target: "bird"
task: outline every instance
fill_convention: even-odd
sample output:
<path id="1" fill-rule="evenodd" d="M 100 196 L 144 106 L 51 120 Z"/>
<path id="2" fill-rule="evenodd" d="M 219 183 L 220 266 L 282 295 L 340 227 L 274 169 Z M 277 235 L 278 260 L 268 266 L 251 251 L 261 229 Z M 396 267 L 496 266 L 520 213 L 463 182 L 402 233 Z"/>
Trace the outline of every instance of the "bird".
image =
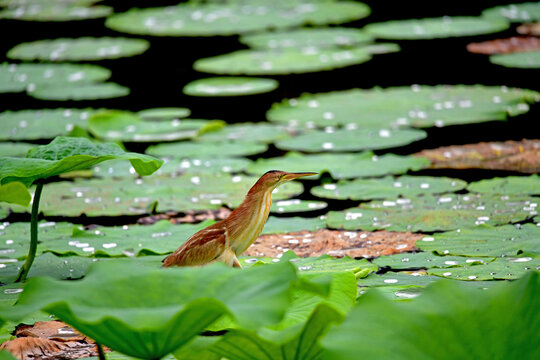
<path id="1" fill-rule="evenodd" d="M 271 170 L 262 175 L 249 191 L 241 205 L 230 213 L 228 217 L 201 230 L 194 234 L 175 251 L 162 260 L 162 267 L 185 266 L 201 266 L 215 262 L 222 262 L 231 267 L 241 268 L 238 258 L 259 236 L 268 218 L 271 206 L 271 194 L 279 185 L 298 178 L 318 174 L 313 172 L 288 172 L 277 170 Z"/>

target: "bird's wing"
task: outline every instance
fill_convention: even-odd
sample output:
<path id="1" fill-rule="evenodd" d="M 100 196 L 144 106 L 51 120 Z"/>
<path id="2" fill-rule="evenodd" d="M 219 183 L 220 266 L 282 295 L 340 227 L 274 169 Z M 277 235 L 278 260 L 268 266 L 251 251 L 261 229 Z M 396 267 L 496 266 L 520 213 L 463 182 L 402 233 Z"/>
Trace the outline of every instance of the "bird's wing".
<path id="1" fill-rule="evenodd" d="M 178 266 L 191 266 L 204 265 L 215 260 L 221 256 L 225 250 L 226 240 L 226 231 L 225 227 L 211 227 L 203 229 L 196 233 L 191 237 L 174 252 L 163 260 L 163 267 Z"/>

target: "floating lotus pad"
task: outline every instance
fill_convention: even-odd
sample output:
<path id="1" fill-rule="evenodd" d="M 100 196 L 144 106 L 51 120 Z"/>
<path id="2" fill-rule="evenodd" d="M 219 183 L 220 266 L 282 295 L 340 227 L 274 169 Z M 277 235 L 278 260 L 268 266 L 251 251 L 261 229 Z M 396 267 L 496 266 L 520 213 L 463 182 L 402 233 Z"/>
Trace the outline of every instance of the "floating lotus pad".
<path id="1" fill-rule="evenodd" d="M 310 152 L 323 152 L 327 151 L 340 152 L 355 151 L 373 149 L 386 149 L 408 144 L 426 137 L 427 135 L 423 130 L 409 129 L 398 129 L 394 130 L 384 129 L 360 129 L 352 130 L 345 129 L 328 132 L 315 131 L 277 142 L 276 146 L 281 149 Z"/>
<path id="2" fill-rule="evenodd" d="M 315 231 L 326 227 L 326 223 L 324 219 L 320 218 L 288 217 L 286 218 L 270 216 L 268 220 L 263 229 L 263 234 L 271 234 L 282 233 L 295 232 L 304 230 Z"/>
<path id="3" fill-rule="evenodd" d="M 285 139 L 290 137 L 290 134 L 295 132 L 296 130 L 273 124 L 263 123 L 243 123 L 228 125 L 219 130 L 200 135 L 197 139 L 199 141 L 211 141 L 211 142 L 227 140 L 237 142 L 254 142 L 271 143 L 277 140 Z"/>
<path id="4" fill-rule="evenodd" d="M 64 85 L 60 84 L 56 84 L 49 86 L 43 86 L 39 85 L 33 90 L 28 92 L 29 95 L 35 98 L 46 100 L 64 101 L 71 100 L 75 101 L 88 100 L 105 99 L 121 97 L 129 95 L 130 91 L 128 88 L 115 83 L 108 82 L 106 83 L 79 84 L 75 85 L 68 84 Z"/>
<path id="5" fill-rule="evenodd" d="M 100 18 L 108 16 L 113 13 L 113 8 L 106 6 L 93 6 L 89 7 L 79 6 L 70 6 L 55 3 L 51 4 L 30 4 L 7 9 L 0 11 L 0 19 L 7 19 L 29 21 L 52 22 L 74 21 Z"/>
<path id="6" fill-rule="evenodd" d="M 22 143 L 0 143 L 0 157 L 2 156 L 17 157 L 24 157 L 30 148 L 35 147 L 35 145 L 34 144 Z"/>
<path id="7" fill-rule="evenodd" d="M 87 124 L 87 118 L 96 110 L 92 109 L 66 109 L 60 108 L 58 109 L 26 110 L 16 111 L 7 111 L 0 113 L 0 140 L 27 140 L 50 139 L 60 135 L 67 135 L 77 126 L 85 129 Z"/>
<path id="8" fill-rule="evenodd" d="M 540 195 L 540 177 L 536 174 L 529 176 L 510 176 L 502 178 L 497 178 L 481 180 L 479 181 L 470 183 L 467 189 L 472 192 L 485 193 L 508 194 L 521 194 Z M 537 205 L 531 206 L 532 207 L 537 207 Z"/>
<path id="9" fill-rule="evenodd" d="M 291 152 L 282 157 L 266 159 L 259 159 L 248 167 L 248 173 L 260 174 L 273 169 L 285 169 L 292 172 L 306 172 L 311 171 L 321 173 L 327 171 L 336 179 L 381 176 L 391 174 L 400 174 L 405 173 L 410 170 L 419 170 L 428 165 L 429 163 L 426 159 L 417 157 L 400 156 L 391 154 L 377 156 L 370 152 L 366 152 L 358 154 L 327 154 L 305 155 L 297 153 Z"/>
<path id="10" fill-rule="evenodd" d="M 91 5 L 102 0 L 0 0 L 0 6 L 11 7 L 22 6 L 34 4 L 43 5 L 51 4 L 55 4 L 67 6 L 80 6 L 84 5 L 86 6 Z"/>
<path id="11" fill-rule="evenodd" d="M 480 281 L 485 280 L 507 279 L 507 280 L 520 278 L 529 271 L 536 269 L 540 270 L 540 258 L 535 258 L 524 256 L 504 258 L 498 258 L 483 265 L 465 266 L 456 268 L 444 269 L 428 269 L 428 274 L 435 275 L 456 280 Z"/>
<path id="12" fill-rule="evenodd" d="M 389 44 L 382 48 L 362 47 L 347 49 L 330 48 L 326 49 L 310 48 L 298 49 L 260 50 L 241 50 L 231 53 L 197 60 L 193 66 L 195 70 L 209 73 L 235 75 L 280 75 L 315 72 L 340 68 L 363 63 L 370 60 L 372 51 L 382 51 L 391 52 L 400 51 L 397 45 Z"/>
<path id="13" fill-rule="evenodd" d="M 513 22 L 529 22 L 540 21 L 540 4 L 537 2 L 529 2 L 531 3 L 512 4 L 490 8 L 483 11 L 482 15 L 488 17 L 497 17 L 506 19 Z"/>
<path id="14" fill-rule="evenodd" d="M 485 264 L 492 261 L 496 258 L 457 256 L 442 256 L 434 254 L 430 252 L 421 252 L 419 253 L 403 253 L 379 257 L 373 260 L 373 263 L 381 267 L 389 267 L 393 269 L 426 268 L 450 268 Z"/>
<path id="15" fill-rule="evenodd" d="M 271 211 L 277 213 L 303 212 L 315 211 L 323 209 L 327 207 L 327 203 L 322 201 L 318 201 L 295 199 L 290 199 L 288 200 L 279 200 L 273 203 Z"/>
<path id="16" fill-rule="evenodd" d="M 318 197 L 344 200 L 348 199 L 355 200 L 362 200 L 391 198 L 399 196 L 414 196 L 426 194 L 434 194 L 461 190 L 467 186 L 466 182 L 461 180 L 444 177 L 414 176 L 407 176 L 395 177 L 389 176 L 384 178 L 360 179 L 349 181 L 341 181 L 337 183 L 331 183 L 315 187 L 310 191 Z"/>
<path id="17" fill-rule="evenodd" d="M 454 125 L 506 119 L 508 115 L 515 115 L 527 112 L 530 107 L 526 104 L 540 101 L 540 94 L 534 91 L 503 87 L 474 85 L 438 86 L 422 86 L 414 85 L 410 87 L 397 87 L 384 89 L 376 88 L 365 90 L 356 89 L 318 94 L 305 94 L 296 99 L 287 99 L 279 103 L 274 104 L 267 114 L 269 121 L 289 124 L 295 126 L 329 126 L 353 124 L 350 128 L 361 127 L 370 128 L 393 127 L 408 125 L 416 127 L 424 127 Z"/>
<path id="18" fill-rule="evenodd" d="M 73 84 L 77 84 L 103 81 L 108 79 L 111 74 L 110 70 L 94 65 L 64 64 L 14 64 L 2 63 L 0 67 L 0 93 L 13 92 L 32 91 L 36 86 L 51 85 L 55 85 L 61 87 L 70 86 Z"/>
<path id="19" fill-rule="evenodd" d="M 208 97 L 215 96 L 237 96 L 257 94 L 269 92 L 275 90 L 279 84 L 276 80 L 261 78 L 235 77 L 215 77 L 196 80 L 187 84 L 182 91 L 187 95 Z"/>
<path id="20" fill-rule="evenodd" d="M 91 61 L 107 59 L 113 59 L 132 56 L 140 54 L 147 50 L 149 46 L 149 42 L 142 39 L 116 38 L 108 37 L 97 38 L 88 37 L 80 38 L 61 38 L 49 40 L 42 40 L 26 43 L 22 43 L 9 50 L 7 54 L 7 58 L 14 59 L 32 61 L 32 60 L 51 61 Z"/>
<path id="21" fill-rule="evenodd" d="M 360 44 L 372 42 L 373 37 L 362 30 L 351 28 L 344 28 L 335 27 L 331 28 L 308 28 L 285 31 L 271 32 L 249 35 L 245 35 L 239 38 L 241 42 L 253 48 L 265 48 L 269 49 L 284 48 L 296 48 L 315 47 L 319 48 L 340 47 L 346 46 L 351 47 Z"/>
<path id="22" fill-rule="evenodd" d="M 461 195 L 451 194 L 445 194 L 438 196 L 431 196 L 391 199 L 362 204 L 360 208 L 354 208 L 342 211 L 329 211 L 327 223 L 331 228 L 351 230 L 372 230 L 381 229 L 395 231 L 431 231 L 469 228 L 484 224 L 497 225 L 521 221 L 532 216 L 529 206 L 535 199 L 526 197 L 472 194 Z M 474 252 L 472 255 L 477 256 Z"/>
<path id="23" fill-rule="evenodd" d="M 490 56 L 489 60 L 493 63 L 499 65 L 512 68 L 540 68 L 540 51 L 535 51 L 531 52 L 527 52 L 508 54 L 502 54 L 494 55 Z"/>
<path id="24" fill-rule="evenodd" d="M 379 23 L 368 24 L 365 28 L 366 32 L 378 38 L 389 39 L 430 39 L 454 37 L 479 35 L 497 32 L 505 30 L 509 27 L 509 23 L 503 19 L 491 19 L 480 17 L 443 17 L 441 18 L 431 18 L 391 21 Z"/>
<path id="25" fill-rule="evenodd" d="M 400 272 L 396 273 L 388 272 L 382 275 L 372 274 L 364 279 L 359 279 L 357 282 L 359 286 L 380 287 L 380 286 L 405 287 L 422 287 L 427 286 L 440 279 L 438 277 L 426 275 L 419 272 L 411 274 Z"/>
<path id="26" fill-rule="evenodd" d="M 51 253 L 47 253 L 42 255 L 37 256 L 29 273 L 29 277 L 45 276 L 57 279 L 77 279 L 81 278 L 85 275 L 88 268 L 92 262 L 92 259 L 79 256 L 59 257 Z M 16 278 L 20 268 L 23 264 L 23 261 L 19 261 L 15 262 L 8 262 L 0 275 L 0 281 L 4 283 L 12 283 Z M 24 240 L 28 243 L 28 238 Z"/>
<path id="27" fill-rule="evenodd" d="M 290 2 L 255 4 L 199 4 L 195 7 L 191 4 L 182 4 L 172 7 L 141 9 L 133 9 L 125 13 L 113 15 L 107 19 L 106 26 L 117 31 L 137 34 L 159 36 L 205 36 L 228 35 L 264 30 L 285 28 L 307 24 L 313 25 L 336 24 L 364 18 L 370 13 L 369 7 L 362 3 L 348 1 L 332 2 L 308 2 L 295 0 Z"/>
<path id="28" fill-rule="evenodd" d="M 213 221 L 208 221 L 194 225 L 190 224 L 174 225 L 168 221 L 163 220 L 151 225 L 141 225 L 106 227 L 99 227 L 88 230 L 75 230 L 69 238 L 61 240 L 51 240 L 40 243 L 38 247 L 42 252 L 50 252 L 63 256 L 69 255 L 88 256 L 127 256 L 160 255 L 168 254 L 173 251 L 196 232 L 210 225 Z"/>
<path id="29" fill-rule="evenodd" d="M 158 176 L 140 179 L 127 179 L 117 180 L 105 179 L 77 180 L 73 182 L 60 182 L 48 184 L 42 196 L 40 207 L 41 211 L 47 216 L 62 216 L 75 217 L 85 214 L 90 217 L 103 216 L 140 215 L 154 212 L 200 210 L 217 209 L 224 205 L 234 208 L 240 205 L 250 187 L 256 182 L 257 178 L 242 176 L 231 176 L 227 174 L 202 173 L 195 175 L 186 175 L 174 178 Z M 273 195 L 273 200 L 286 199 L 300 194 L 303 190 L 302 184 L 298 182 L 292 182 L 281 185 Z M 21 212 L 26 210 L 13 207 L 14 211 Z M 60 198 L 57 194 L 64 194 Z"/>
<path id="30" fill-rule="evenodd" d="M 247 169 L 251 161 L 247 159 L 239 158 L 214 158 L 184 159 L 178 158 L 165 159 L 162 167 L 156 171 L 156 175 L 167 175 L 176 176 L 184 173 L 195 174 L 203 172 L 206 173 L 235 173 L 242 172 Z M 130 164 L 123 161 L 110 161 L 105 164 L 101 164 L 93 168 L 93 175 L 100 177 L 115 177 L 117 178 L 138 176 L 135 170 Z"/>
<path id="31" fill-rule="evenodd" d="M 458 232 L 452 231 L 425 237 L 416 243 L 419 248 L 425 251 L 433 251 L 444 256 L 446 254 L 453 255 L 476 256 L 516 257 L 523 253 L 529 253 L 540 255 L 540 243 L 538 240 L 538 227 L 533 224 L 525 224 L 518 227 L 511 225 L 496 227 L 492 227 L 484 225 L 471 229 L 462 229 Z"/>
<path id="32" fill-rule="evenodd" d="M 135 114 L 127 111 L 104 111 L 93 114 L 88 121 L 88 130 L 95 136 L 102 139 L 110 141 L 139 142 L 149 142 L 172 141 L 194 138 L 201 131 L 208 127 L 223 126 L 223 122 L 206 120 L 184 119 L 183 120 L 175 119 L 167 121 L 145 121 Z"/>
<path id="33" fill-rule="evenodd" d="M 267 149 L 267 145 L 253 142 L 230 142 L 223 141 L 219 142 L 185 142 L 154 145 L 149 147 L 146 152 L 153 155 L 158 156 L 165 157 L 169 156 L 174 157 L 198 158 L 215 157 L 221 157 L 244 156 L 253 155 L 265 152 Z"/>
<path id="34" fill-rule="evenodd" d="M 187 108 L 177 107 L 172 107 L 168 108 L 155 108 L 142 110 L 137 113 L 142 119 L 147 120 L 165 121 L 168 120 L 179 119 L 187 117 L 191 114 L 191 110 Z"/>

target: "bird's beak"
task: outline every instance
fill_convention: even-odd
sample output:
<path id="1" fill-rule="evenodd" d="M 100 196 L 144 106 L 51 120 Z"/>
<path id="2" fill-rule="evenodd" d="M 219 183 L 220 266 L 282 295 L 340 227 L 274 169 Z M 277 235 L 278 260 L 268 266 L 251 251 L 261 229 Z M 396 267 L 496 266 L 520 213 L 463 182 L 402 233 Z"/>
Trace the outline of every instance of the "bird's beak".
<path id="1" fill-rule="evenodd" d="M 314 172 L 300 172 L 298 173 L 287 173 L 282 177 L 282 181 L 289 181 L 302 177 L 316 175 L 318 174 Z"/>

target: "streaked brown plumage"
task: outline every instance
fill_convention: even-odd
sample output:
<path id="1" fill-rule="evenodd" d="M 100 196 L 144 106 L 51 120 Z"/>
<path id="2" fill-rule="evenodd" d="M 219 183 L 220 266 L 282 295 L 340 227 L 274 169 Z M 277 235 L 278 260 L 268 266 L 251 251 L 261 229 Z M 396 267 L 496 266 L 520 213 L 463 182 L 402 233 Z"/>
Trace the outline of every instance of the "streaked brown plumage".
<path id="1" fill-rule="evenodd" d="M 273 170 L 264 174 L 249 191 L 241 205 L 231 213 L 229 217 L 201 230 L 193 235 L 174 252 L 163 260 L 163 267 L 180 266 L 200 266 L 216 261 L 220 261 L 230 266 L 241 267 L 237 257 L 242 253 L 258 238 L 267 220 L 270 211 L 272 191 L 282 183 L 304 176 L 316 175 L 316 173 L 290 173 L 282 171 Z"/>

